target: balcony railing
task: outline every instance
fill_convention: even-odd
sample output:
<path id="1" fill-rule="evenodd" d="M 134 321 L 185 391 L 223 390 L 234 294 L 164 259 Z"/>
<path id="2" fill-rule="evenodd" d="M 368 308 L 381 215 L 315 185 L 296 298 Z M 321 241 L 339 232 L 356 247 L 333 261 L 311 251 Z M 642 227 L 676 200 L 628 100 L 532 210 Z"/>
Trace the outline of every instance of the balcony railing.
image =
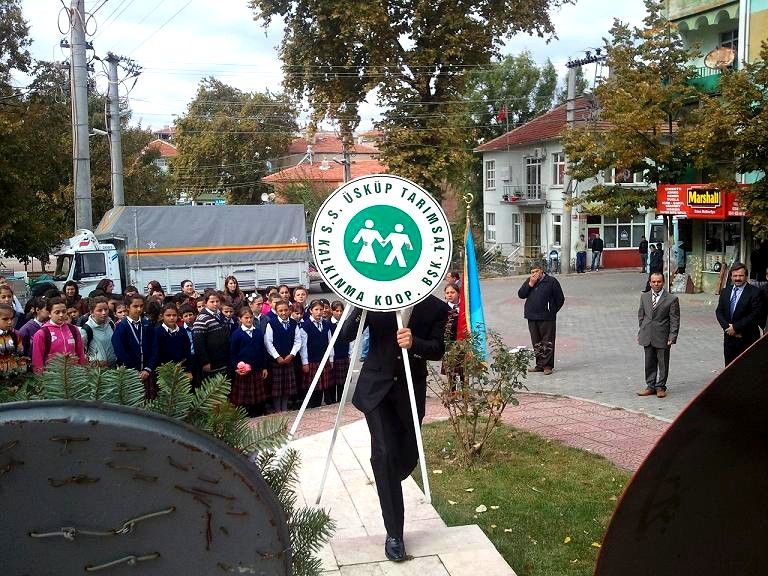
<path id="1" fill-rule="evenodd" d="M 697 70 L 697 76 L 689 81 L 689 84 L 707 93 L 714 93 L 719 91 L 722 74 L 721 70 L 712 69 L 705 67 L 699 67 Z"/>
<path id="2" fill-rule="evenodd" d="M 524 202 L 529 203 L 542 202 L 546 200 L 543 187 L 540 185 L 529 184 L 524 186 L 506 185 L 503 186 L 503 190 L 502 201 L 511 203 L 518 202 Z"/>

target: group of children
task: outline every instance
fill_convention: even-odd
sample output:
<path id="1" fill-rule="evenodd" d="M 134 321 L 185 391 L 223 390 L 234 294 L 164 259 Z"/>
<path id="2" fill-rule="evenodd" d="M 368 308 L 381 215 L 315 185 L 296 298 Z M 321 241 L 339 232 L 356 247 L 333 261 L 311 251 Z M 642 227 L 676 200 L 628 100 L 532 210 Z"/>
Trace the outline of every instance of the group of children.
<path id="1" fill-rule="evenodd" d="M 108 286 L 86 299 L 80 298 L 76 287 L 65 286 L 63 295 L 53 290 L 29 302 L 23 316 L 9 286 L 0 284 L 0 371 L 26 372 L 29 357 L 33 371 L 40 373 L 52 357 L 63 353 L 75 356 L 80 364 L 92 363 L 105 367 L 124 366 L 138 370 L 148 399 L 156 397 L 156 369 L 167 362 L 180 363 L 196 388 L 210 375 L 225 374 L 232 380 L 230 400 L 254 415 L 288 410 L 302 400 L 319 368 L 343 309 L 342 301 L 314 300 L 308 303 L 308 291 L 300 286 L 292 290 L 285 285 L 246 297 L 239 288 L 236 278 L 227 277 L 224 291 L 206 290 L 201 297 L 190 280 L 182 281 L 180 294 L 167 298 L 159 283 L 152 281 L 147 288 L 149 297 L 142 296 L 134 287 L 127 287 L 123 299 L 113 295 Z M 337 340 L 308 405 L 313 407 L 336 402 L 340 399 L 349 364 L 350 343 Z"/>

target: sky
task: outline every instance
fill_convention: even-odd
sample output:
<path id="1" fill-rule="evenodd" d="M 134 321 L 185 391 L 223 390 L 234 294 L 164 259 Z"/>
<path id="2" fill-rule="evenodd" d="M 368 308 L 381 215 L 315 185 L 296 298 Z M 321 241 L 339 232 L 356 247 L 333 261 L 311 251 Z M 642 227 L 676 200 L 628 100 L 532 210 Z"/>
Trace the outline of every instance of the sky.
<path id="1" fill-rule="evenodd" d="M 135 84 L 132 80 L 121 85 L 121 97 L 127 97 L 132 114 L 132 123 L 155 129 L 172 124 L 176 116 L 184 114 L 202 77 L 213 76 L 244 91 L 281 91 L 282 72 L 278 52 L 283 29 L 278 21 L 266 28 L 255 19 L 245 0 L 85 0 L 88 40 L 92 41 L 96 55 L 103 57 L 108 51 L 134 59 L 143 69 Z M 566 5 L 552 14 L 558 39 L 549 41 L 519 34 L 508 42 L 503 52 L 515 54 L 528 49 L 539 65 L 551 59 L 562 78 L 567 60 L 583 57 L 584 51 L 601 46 L 615 18 L 639 26 L 644 15 L 643 0 L 576 0 L 576 5 Z M 62 61 L 68 58 L 68 50 L 59 47 L 60 40 L 68 36 L 69 23 L 63 6 L 72 0 L 23 0 L 22 5 L 25 18 L 30 26 L 31 52 L 37 59 Z M 379 114 L 374 98 L 360 106 L 362 120 L 359 131 L 370 129 Z M 94 61 L 98 86 L 105 91 L 106 87 L 99 63 Z M 594 78 L 594 70 L 586 70 L 585 75 L 591 82 Z M 26 79 L 18 77 L 17 83 L 22 86 Z"/>

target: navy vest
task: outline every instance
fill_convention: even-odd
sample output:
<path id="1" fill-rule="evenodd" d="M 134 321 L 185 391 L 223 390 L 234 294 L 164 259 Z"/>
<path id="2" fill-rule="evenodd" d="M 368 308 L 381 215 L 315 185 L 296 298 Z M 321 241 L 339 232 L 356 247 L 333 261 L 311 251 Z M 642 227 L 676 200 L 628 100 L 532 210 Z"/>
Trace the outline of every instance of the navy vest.
<path id="1" fill-rule="evenodd" d="M 274 317 L 269 322 L 272 328 L 272 339 L 273 345 L 281 357 L 289 355 L 293 347 L 297 325 L 293 319 L 289 319 L 289 327 L 287 331 L 278 317 Z"/>
<path id="2" fill-rule="evenodd" d="M 304 321 L 304 329 L 307 335 L 307 348 L 308 362 L 313 363 L 320 362 L 327 348 L 329 340 L 328 335 L 330 328 L 328 321 L 321 321 L 322 331 L 318 331 L 314 321 L 310 319 Z"/>

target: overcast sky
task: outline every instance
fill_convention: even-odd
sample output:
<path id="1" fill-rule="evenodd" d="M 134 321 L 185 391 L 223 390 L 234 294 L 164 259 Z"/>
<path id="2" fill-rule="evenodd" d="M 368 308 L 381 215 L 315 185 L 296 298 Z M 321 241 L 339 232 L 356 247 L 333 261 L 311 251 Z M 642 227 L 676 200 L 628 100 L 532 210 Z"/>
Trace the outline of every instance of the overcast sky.
<path id="1" fill-rule="evenodd" d="M 86 11 L 94 14 L 88 21 L 87 30 L 97 55 L 105 56 L 108 51 L 132 58 L 144 69 L 129 94 L 128 89 L 134 82 L 121 86 L 121 96 L 129 96 L 134 123 L 140 122 L 145 127 L 159 128 L 172 123 L 175 115 L 183 115 L 187 105 L 194 96 L 199 80 L 206 76 L 213 76 L 244 91 L 263 90 L 280 91 L 282 76 L 277 50 L 282 34 L 280 24 L 275 22 L 267 29 L 254 20 L 245 0 L 85 0 Z M 528 49 L 539 64 L 551 59 L 562 78 L 568 58 L 580 58 L 587 49 L 601 46 L 614 18 L 640 26 L 644 13 L 643 0 L 577 0 L 576 4 L 564 7 L 552 15 L 559 39 L 547 43 L 542 39 L 519 35 L 510 41 L 505 52 L 516 53 Z M 67 35 L 68 21 L 61 2 L 70 5 L 70 0 L 23 0 L 24 17 L 29 22 L 33 56 L 40 59 L 61 61 L 68 58 L 68 51 L 59 47 L 59 41 Z M 369 129 L 378 117 L 375 104 L 363 105 L 361 130 Z M 587 71 L 587 78 L 591 80 L 595 72 Z M 97 73 L 101 70 L 99 63 L 95 62 Z"/>

